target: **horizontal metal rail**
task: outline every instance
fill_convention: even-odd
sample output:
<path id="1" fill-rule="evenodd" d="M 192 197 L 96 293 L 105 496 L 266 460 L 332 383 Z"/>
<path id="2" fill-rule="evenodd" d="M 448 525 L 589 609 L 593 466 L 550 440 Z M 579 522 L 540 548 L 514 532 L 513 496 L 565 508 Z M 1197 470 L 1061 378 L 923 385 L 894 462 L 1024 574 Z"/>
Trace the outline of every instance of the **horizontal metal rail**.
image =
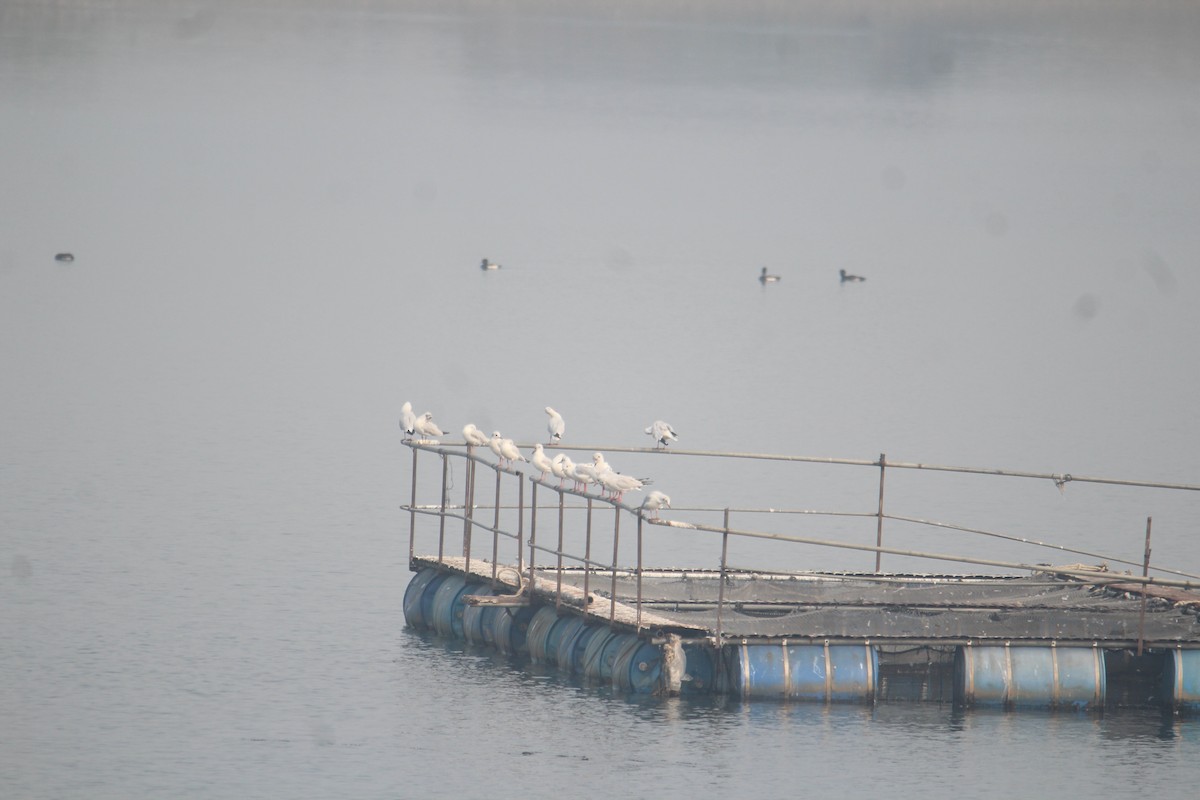
<path id="1" fill-rule="evenodd" d="M 563 604 L 563 576 L 582 573 L 584 596 L 591 596 L 589 580 L 605 581 L 609 622 L 615 624 L 619 578 L 636 582 L 636 588 L 623 587 L 626 604 L 631 592 L 635 595 L 637 628 L 642 628 L 642 608 L 716 609 L 715 641 L 723 641 L 721 610 L 730 608 L 775 609 L 777 604 L 761 600 L 748 604 L 724 598 L 725 584 L 742 576 L 791 578 L 813 576 L 820 579 L 887 582 L 920 579 L 936 581 L 1003 580 L 1006 576 L 909 576 L 881 573 L 879 559 L 882 554 L 1077 579 L 1091 585 L 1152 586 L 1192 590 L 1200 588 L 1200 576 L 1176 569 L 1155 566 L 1154 572 L 1182 579 L 1149 576 L 1149 525 L 1145 563 L 1020 536 L 916 517 L 884 512 L 884 476 L 887 470 L 904 469 L 1049 480 L 1061 489 L 1068 482 L 1186 491 L 1200 490 L 1198 485 L 941 465 L 889 461 L 882 453 L 878 460 L 829 458 L 769 454 L 576 445 L 543 447 L 548 450 L 594 451 L 869 467 L 879 470 L 878 511 L 864 512 L 794 508 L 737 508 L 706 506 L 675 506 L 672 513 L 723 514 L 722 524 L 646 517 L 640 507 L 565 486 L 534 471 L 499 466 L 480 452 L 462 450 L 465 445 L 410 442 L 413 453 L 411 502 L 401 507 L 410 517 L 409 550 L 412 561 L 417 515 L 439 517 L 438 560 L 443 558 L 446 520 L 463 522 L 463 554 L 469 571 L 472 532 L 481 528 L 492 533 L 492 569 L 495 582 L 500 537 L 516 541 L 518 571 L 527 551 L 530 586 L 535 585 L 535 563 L 539 555 L 548 561 L 539 569 L 557 574 L 556 603 Z M 715 604 L 710 600 L 676 601 L 643 597 L 642 577 L 658 573 L 643 564 L 643 524 L 722 535 L 720 564 L 707 570 L 687 569 L 674 574 L 719 575 L 721 593 Z M 1143 575 L 1120 574 L 1078 565 L 1051 565 L 895 547 L 881 544 L 884 520 L 996 539 L 1097 559 L 1114 564 L 1144 568 Z M 730 537 L 875 553 L 876 573 L 819 573 L 732 565 L 727 557 Z M 875 520 L 878 534 L 874 545 L 827 538 L 778 533 L 731 526 L 730 514 L 745 515 L 801 515 Z M 417 503 L 417 452 L 428 452 L 441 457 L 441 489 L 438 503 Z M 615 509 L 611 521 L 611 558 L 593 555 L 593 520 L 597 504 Z M 449 501 L 449 460 L 453 457 L 467 460 L 465 493 L 460 504 Z M 583 555 L 566 543 L 565 513 L 587 512 Z M 481 464 L 495 473 L 495 500 L 491 502 L 475 502 L 476 467 Z M 626 513 L 637 520 L 635 541 L 627 532 L 626 553 L 635 546 L 634 567 L 621 557 L 621 517 Z M 539 534 L 539 512 L 557 512 L 557 537 Z M 502 496 L 502 475 L 517 477 L 517 502 L 513 505 Z M 501 524 L 501 512 L 516 513 L 516 534 Z M 554 493 L 555 503 L 538 503 L 538 489 Z M 491 525 L 474 517 L 477 511 L 491 510 Z M 526 502 L 525 479 L 533 486 L 532 497 Z M 528 541 L 523 540 L 526 514 L 530 520 Z M 778 603 L 779 609 L 798 605 L 793 603 Z M 799 603 L 817 608 L 822 603 Z M 997 607 L 985 602 L 979 608 Z"/>
<path id="2" fill-rule="evenodd" d="M 854 459 L 761 453 L 627 447 L 607 445 L 544 445 L 545 451 L 644 453 L 662 456 L 719 458 L 855 466 L 886 467 L 890 469 L 904 469 L 1049 480 L 1058 483 L 1089 483 L 1144 488 L 1154 488 L 1189 491 L 1200 491 L 1200 484 L 1171 483 L 1154 481 L 1121 479 L 1098 476 L 1075 475 L 1070 473 L 1049 473 L 1004 469 L 980 468 L 887 460 L 883 465 L 880 460 Z M 414 443 L 409 446 L 435 451 L 443 447 L 464 448 L 462 443 L 441 443 L 436 446 Z M 520 448 L 531 449 L 535 443 L 516 443 Z M 495 465 L 475 454 L 470 457 L 493 466 Z"/>

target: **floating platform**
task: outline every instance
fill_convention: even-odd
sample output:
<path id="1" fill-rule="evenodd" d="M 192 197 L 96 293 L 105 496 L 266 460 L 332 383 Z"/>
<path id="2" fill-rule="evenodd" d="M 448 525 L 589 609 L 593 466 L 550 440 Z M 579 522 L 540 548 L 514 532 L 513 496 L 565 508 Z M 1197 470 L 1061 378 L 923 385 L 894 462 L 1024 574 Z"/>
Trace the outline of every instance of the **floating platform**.
<path id="1" fill-rule="evenodd" d="M 1140 594 L 1048 575 L 1026 577 L 821 574 L 783 578 L 761 575 L 727 575 L 725 605 L 718 606 L 719 576 L 696 571 L 644 571 L 640 612 L 636 598 L 637 575 L 616 575 L 617 592 L 612 594 L 613 574 L 563 570 L 535 570 L 533 583 L 511 565 L 500 567 L 478 559 L 417 557 L 403 607 L 410 625 L 556 666 L 587 681 L 610 684 L 621 690 L 665 695 L 726 694 L 742 699 L 776 699 L 830 702 L 929 701 L 1009 708 L 1102 708 L 1107 704 L 1161 704 L 1189 712 L 1200 708 L 1200 595 L 1151 599 L 1143 616 Z M 1140 637 L 1143 653 L 1134 655 Z M 585 595 L 585 576 L 592 587 Z"/>
<path id="2" fill-rule="evenodd" d="M 416 443 L 414 449 L 409 545 L 411 579 L 403 601 L 408 625 L 560 668 L 585 682 L 610 685 L 621 691 L 669 696 L 726 695 L 736 699 L 866 703 L 906 701 L 952 703 L 969 707 L 1099 710 L 1109 706 L 1162 706 L 1177 712 L 1200 712 L 1200 586 L 1188 575 L 1149 578 L 1149 523 L 1143 576 L 1087 565 L 1041 566 L 934 555 L 930 557 L 1013 568 L 1019 574 L 930 574 L 734 569 L 727 563 L 724 549 L 715 569 L 663 569 L 643 563 L 643 528 L 662 525 L 731 537 L 767 538 L 783 543 L 826 544 L 882 553 L 912 554 L 875 545 L 853 545 L 731 528 L 727 509 L 722 527 L 653 518 L 615 499 L 575 492 L 453 450 Z M 438 503 L 419 505 L 417 452 L 430 450 L 440 456 L 442 483 Z M 637 541 L 632 565 L 621 566 L 621 518 L 634 517 Z M 436 523 L 437 554 L 417 555 L 418 516 Z M 477 466 L 495 470 L 495 497 L 490 505 L 476 504 Z M 448 460 L 465 458 L 462 505 L 449 499 Z M 610 505 L 616 511 L 610 532 L 593 530 L 593 505 Z M 557 519 L 556 537 L 538 536 L 539 519 L 548 514 Z M 483 532 L 491 543 L 490 556 L 472 556 L 473 539 Z M 884 521 L 881 456 L 878 523 L 880 540 Z M 571 501 L 587 521 L 564 522 Z M 538 505 L 538 491 L 550 492 L 558 506 Z M 601 537 L 611 561 L 594 556 Z M 506 545 L 515 555 L 511 562 L 496 557 Z M 445 554 L 450 536 L 462 556 Z M 461 541 L 446 528 L 462 524 Z M 505 495 L 502 480 L 517 480 Z"/>

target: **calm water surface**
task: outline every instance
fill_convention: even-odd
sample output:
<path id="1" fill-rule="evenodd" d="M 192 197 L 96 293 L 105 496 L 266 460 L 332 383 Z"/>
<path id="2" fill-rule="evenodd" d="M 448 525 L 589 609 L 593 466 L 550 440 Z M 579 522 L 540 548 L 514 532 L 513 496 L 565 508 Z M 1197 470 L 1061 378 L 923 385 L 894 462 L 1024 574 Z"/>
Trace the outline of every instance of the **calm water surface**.
<path id="1" fill-rule="evenodd" d="M 1191 3 L 932 3 L 666 4 L 223 2 L 13 2 L 0 6 L 0 796 L 17 798 L 554 796 L 614 791 L 671 797 L 713 792 L 980 797 L 1139 792 L 1162 798 L 1190 797 L 1199 778 L 1200 726 L 1144 710 L 1094 716 L 986 713 L 893 704 L 871 709 L 628 699 L 405 629 L 407 463 L 395 422 L 405 399 L 457 432 L 466 421 L 530 442 L 542 436 L 547 403 L 567 416 L 568 441 L 642 447 L 650 420 L 669 418 L 688 447 L 912 461 L 1200 484 L 1196 364 L 1200 187 L 1200 8 Z M 1154 516 L 1156 562 L 1200 573 L 1194 494 L 1016 483 L 983 493 L 969 480 L 897 476 L 888 480 L 894 510 L 1140 560 L 1146 517 Z M 876 475 L 772 467 L 733 473 L 676 459 L 629 456 L 680 504 L 873 508 Z M 680 563 L 710 558 L 694 541 L 665 537 L 649 544 L 653 559 Z M 921 533 L 897 545 L 961 549 L 962 541 Z M 867 555 L 842 553 L 815 565 L 867 568 Z M 870 539 L 851 522 L 805 532 Z M 785 278 L 769 288 L 753 280 L 763 265 Z M 868 276 L 865 284 L 840 286 L 838 268 Z M 1004 542 L 986 542 L 984 554 L 1017 558 Z M 476 269 L 483 256 L 505 264 L 497 274 Z"/>

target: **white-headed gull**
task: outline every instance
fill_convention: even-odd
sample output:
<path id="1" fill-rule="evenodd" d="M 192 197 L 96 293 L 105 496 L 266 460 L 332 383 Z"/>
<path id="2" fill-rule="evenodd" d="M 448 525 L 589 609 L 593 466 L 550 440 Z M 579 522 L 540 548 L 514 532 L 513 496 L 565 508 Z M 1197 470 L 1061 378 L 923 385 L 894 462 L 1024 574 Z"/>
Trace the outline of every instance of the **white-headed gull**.
<path id="1" fill-rule="evenodd" d="M 416 417 L 413 412 L 411 402 L 405 402 L 402 407 L 400 425 L 405 434 L 405 439 L 411 439 L 414 435 L 416 423 Z"/>
<path id="2" fill-rule="evenodd" d="M 501 453 L 507 462 L 509 467 L 512 467 L 516 461 L 528 461 L 522 454 L 512 439 L 504 438 L 500 444 Z"/>
<path id="3" fill-rule="evenodd" d="M 645 433 L 653 437 L 656 443 L 656 449 L 660 446 L 665 448 L 669 441 L 677 441 L 677 435 L 670 424 L 662 420 L 655 420 L 650 427 L 645 428 Z"/>
<path id="4" fill-rule="evenodd" d="M 556 444 L 560 441 L 565 430 L 565 423 L 562 416 L 555 410 L 548 406 L 544 408 L 549 417 L 547 428 L 550 435 L 550 444 Z"/>
<path id="5" fill-rule="evenodd" d="M 422 415 L 417 417 L 415 421 L 415 431 L 423 438 L 429 438 L 444 435 L 443 431 L 434 423 L 432 412 L 427 412 Z"/>
<path id="6" fill-rule="evenodd" d="M 551 462 L 551 471 L 553 475 L 559 479 L 560 489 L 565 478 L 570 477 L 565 470 L 565 463 L 568 459 L 565 454 L 559 453 Z"/>
<path id="7" fill-rule="evenodd" d="M 552 473 L 552 462 L 545 454 L 542 443 L 535 444 L 531 460 L 532 465 L 540 471 L 539 480 L 544 480 L 547 474 Z"/>
<path id="8" fill-rule="evenodd" d="M 489 448 L 496 456 L 501 467 L 504 465 L 504 456 L 502 450 L 502 446 L 503 438 L 499 431 L 494 431 L 488 442 Z"/>
<path id="9" fill-rule="evenodd" d="M 640 490 L 644 485 L 644 481 L 609 470 L 598 475 L 597 480 L 609 492 L 610 498 L 619 503 L 626 492 Z"/>
<path id="10" fill-rule="evenodd" d="M 481 260 L 480 266 L 481 270 L 487 271 L 491 271 L 500 269 L 501 265 L 486 258 Z"/>
<path id="11" fill-rule="evenodd" d="M 781 276 L 772 274 L 768 274 L 767 268 L 763 266 L 759 278 L 758 278 L 762 284 L 778 282 L 781 280 Z"/>
<path id="12" fill-rule="evenodd" d="M 468 423 L 462 430 L 463 436 L 470 452 L 474 447 L 487 445 L 489 441 L 488 437 L 472 423 Z"/>
<path id="13" fill-rule="evenodd" d="M 663 508 L 670 508 L 670 497 L 662 492 L 655 490 L 648 494 L 642 504 L 642 508 L 651 512 L 649 516 L 650 519 L 658 519 L 659 515 L 659 510 Z"/>
<path id="14" fill-rule="evenodd" d="M 594 467 L 588 464 L 576 464 L 569 459 L 564 459 L 564 470 L 574 482 L 574 490 L 579 491 L 588 492 L 588 487 L 596 483 L 596 479 Z"/>

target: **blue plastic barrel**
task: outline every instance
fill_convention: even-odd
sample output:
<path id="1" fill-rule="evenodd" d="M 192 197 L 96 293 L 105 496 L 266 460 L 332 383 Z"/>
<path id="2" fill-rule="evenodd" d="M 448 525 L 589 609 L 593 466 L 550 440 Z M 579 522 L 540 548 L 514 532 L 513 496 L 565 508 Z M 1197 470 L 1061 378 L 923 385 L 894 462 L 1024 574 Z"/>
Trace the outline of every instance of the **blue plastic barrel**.
<path id="1" fill-rule="evenodd" d="M 607 647 L 621 635 L 606 627 L 597 626 L 597 631 L 588 641 L 581 658 L 581 667 L 580 671 L 587 680 L 598 682 L 603 680 L 601 676 L 603 657 Z M 611 678 L 611 662 L 608 673 Z"/>
<path id="2" fill-rule="evenodd" d="M 1189 713 L 1200 713 L 1200 650 L 1185 650 L 1177 649 L 1169 652 L 1164 667 L 1163 684 L 1163 693 L 1169 706 L 1174 710 Z"/>
<path id="3" fill-rule="evenodd" d="M 744 699 L 759 698 L 775 698 L 831 702 L 857 702 L 872 703 L 876 695 L 878 675 L 878 655 L 874 647 L 868 645 L 780 644 L 742 644 L 726 648 L 729 670 L 728 691 Z"/>
<path id="4" fill-rule="evenodd" d="M 458 599 L 468 590 L 469 585 L 466 577 L 455 575 L 448 578 L 439 586 L 433 598 L 431 622 L 435 631 L 441 635 L 462 638 L 461 616 L 464 604 Z"/>
<path id="5" fill-rule="evenodd" d="M 501 653 L 511 654 L 526 652 L 527 648 L 526 641 L 527 630 L 534 613 L 530 607 L 526 606 L 502 608 L 492 619 L 491 630 L 491 638 L 494 645 Z M 489 634 L 485 630 L 485 637 Z"/>
<path id="6" fill-rule="evenodd" d="M 448 576 L 431 568 L 425 568 L 417 573 L 410 581 L 406 589 L 403 602 L 403 608 L 406 620 L 410 626 L 417 628 L 429 628 L 433 626 L 431 620 L 433 595 L 439 586 Z"/>
<path id="7" fill-rule="evenodd" d="M 634 636 L 633 642 L 621 648 L 614 661 L 612 669 L 614 687 L 620 690 L 643 694 L 652 693 L 659 688 L 662 674 L 663 651 L 661 647 Z"/>
<path id="8" fill-rule="evenodd" d="M 1061 708 L 1094 709 L 1103 707 L 1106 688 L 1106 672 L 1103 650 L 1095 647 L 1019 646 L 990 645 L 986 646 L 963 645 L 956 650 L 954 696 L 957 703 L 969 706 L 1012 708 Z"/>
<path id="9" fill-rule="evenodd" d="M 585 651 L 588 643 L 602 628 L 588 624 L 583 617 L 572 617 L 568 623 L 563 627 L 555 660 L 559 667 L 567 673 L 581 673 L 583 668 L 582 664 Z"/>
<path id="10" fill-rule="evenodd" d="M 623 649 L 635 646 L 640 641 L 635 634 L 619 633 L 602 639 L 599 647 L 594 650 L 590 644 L 585 653 L 584 674 L 588 679 L 604 684 L 612 684 L 615 662 Z M 598 641 L 594 637 L 593 642 Z"/>
<path id="11" fill-rule="evenodd" d="M 476 644 L 490 644 L 484 634 L 484 611 L 496 608 L 492 606 L 475 606 L 465 603 L 462 614 L 462 623 L 463 637 L 469 642 Z M 464 595 L 464 604 L 466 595 L 485 596 L 494 596 L 494 589 L 486 585 L 474 585 L 471 590 Z"/>
<path id="12" fill-rule="evenodd" d="M 528 626 L 527 639 L 527 647 L 532 661 L 540 663 L 556 663 L 558 648 L 564 627 L 573 620 L 572 616 L 560 616 L 554 606 L 543 606 L 533 616 Z"/>

